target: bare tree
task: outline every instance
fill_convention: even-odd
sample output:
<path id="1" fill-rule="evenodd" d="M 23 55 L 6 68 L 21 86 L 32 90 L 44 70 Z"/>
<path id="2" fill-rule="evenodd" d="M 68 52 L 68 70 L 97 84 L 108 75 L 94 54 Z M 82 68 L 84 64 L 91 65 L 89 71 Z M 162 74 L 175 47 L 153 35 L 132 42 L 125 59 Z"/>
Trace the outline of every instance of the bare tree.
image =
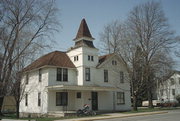
<path id="1" fill-rule="evenodd" d="M 100 33 L 100 39 L 102 42 L 102 43 L 101 47 L 105 54 L 106 53 L 116 53 L 120 51 L 120 49 L 124 35 L 124 25 L 119 21 L 115 20 L 117 21 L 113 21 L 105 26 L 104 29 L 104 31 Z"/>
<path id="2" fill-rule="evenodd" d="M 106 49 L 110 50 L 118 50 L 116 51 L 108 51 L 111 52 L 115 52 L 121 55 L 128 65 L 130 71 L 131 81 L 131 86 L 134 105 L 134 110 L 137 110 L 136 102 L 139 95 L 145 92 L 148 96 L 149 103 L 149 107 L 152 107 L 152 99 L 153 89 L 156 85 L 156 80 L 158 77 L 158 68 L 168 67 L 172 67 L 172 61 L 169 55 L 170 50 L 174 45 L 177 41 L 177 40 L 174 34 L 170 29 L 167 20 L 164 15 L 162 8 L 159 2 L 155 2 L 151 1 L 153 2 L 148 2 L 144 4 L 141 4 L 135 7 L 130 13 L 125 23 L 119 27 L 114 27 L 113 24 L 108 24 L 105 28 L 103 34 L 101 34 L 102 41 L 105 45 Z M 115 34 L 111 34 L 111 29 L 116 33 L 123 32 L 118 36 Z M 113 44 L 118 46 L 111 46 L 111 42 L 115 42 Z M 119 26 L 116 22 L 114 25 Z M 160 75 L 159 78 L 163 78 Z M 110 37 L 109 35 L 114 36 Z"/>
<path id="3" fill-rule="evenodd" d="M 52 35 L 54 31 L 57 31 L 57 27 L 59 26 L 59 22 L 58 22 L 56 17 L 57 17 L 58 10 L 56 9 L 54 0 L 1 0 L 0 3 L 1 8 L 0 11 L 0 52 L 2 55 L 2 57 L 0 65 L 0 83 L 2 84 L 2 88 L 0 90 L 0 100 L 3 100 L 3 97 L 6 95 L 7 91 L 7 86 L 5 86 L 12 78 L 12 71 L 16 64 L 19 59 L 24 56 L 31 52 L 36 51 L 34 48 L 37 47 L 43 47 L 48 45 L 48 41 L 44 41 Z M 2 107 L 2 104 L 0 104 L 0 107 Z M 34 51 L 29 51 L 29 50 L 33 50 Z"/>
<path id="4" fill-rule="evenodd" d="M 154 64 L 158 64 L 153 60 L 160 57 L 158 54 L 163 51 L 168 52 L 167 50 L 177 41 L 174 40 L 176 40 L 172 31 L 170 31 L 169 24 L 168 26 L 167 20 L 165 17 L 161 6 L 160 3 L 151 1 L 153 2 L 147 2 L 147 3 L 136 6 L 131 12 L 128 18 L 128 22 L 129 30 L 133 32 L 134 33 L 133 37 L 138 43 L 144 54 L 143 55 L 145 60 L 144 63 L 144 81 L 146 82 L 148 93 L 149 107 L 152 107 L 152 90 L 151 90 L 153 80 L 151 77 L 151 73 L 154 69 L 152 68 Z"/>
<path id="5" fill-rule="evenodd" d="M 27 64 L 27 62 L 30 62 L 35 59 L 35 55 L 40 51 L 41 51 L 41 48 L 43 46 L 42 44 L 41 47 L 37 47 L 38 46 L 32 46 L 33 49 L 29 50 L 28 48 L 26 51 L 26 55 L 21 56 L 16 62 L 13 68 L 12 69 L 11 80 L 12 80 L 9 86 L 11 91 L 10 95 L 14 96 L 16 103 L 16 117 L 19 118 L 19 113 L 20 103 L 25 96 L 25 94 L 30 93 L 31 93 L 32 89 L 34 89 L 37 87 L 33 87 L 29 89 L 31 90 L 27 89 L 26 88 L 26 81 L 22 81 L 23 78 L 25 74 L 24 70 L 23 70 Z M 15 52 L 19 53 L 19 48 L 17 48 Z"/>
<path id="6" fill-rule="evenodd" d="M 17 72 L 19 73 L 14 73 L 14 78 L 12 79 L 16 80 L 12 83 L 11 84 L 11 90 L 12 92 L 11 93 L 14 97 L 16 104 L 16 117 L 19 118 L 19 109 L 21 100 L 24 98 L 26 92 L 25 91 L 26 86 L 25 83 L 23 83 L 21 82 L 23 74 L 23 72 Z"/>

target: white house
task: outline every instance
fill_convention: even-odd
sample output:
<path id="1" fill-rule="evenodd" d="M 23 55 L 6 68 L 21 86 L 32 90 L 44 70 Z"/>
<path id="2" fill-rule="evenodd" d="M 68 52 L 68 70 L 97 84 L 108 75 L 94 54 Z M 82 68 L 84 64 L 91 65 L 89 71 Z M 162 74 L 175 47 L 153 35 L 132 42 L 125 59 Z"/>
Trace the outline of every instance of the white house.
<path id="1" fill-rule="evenodd" d="M 174 71 L 174 72 L 167 80 L 160 84 L 157 90 L 158 91 L 157 94 L 158 94 L 157 96 L 159 101 L 166 102 L 175 102 L 177 101 L 176 98 L 177 95 L 180 95 L 180 72 L 178 71 Z"/>
<path id="2" fill-rule="evenodd" d="M 25 73 L 22 83 L 26 83 L 26 93 L 23 99 L 20 104 L 20 112 L 21 116 L 26 116 L 30 114 L 39 115 L 55 115 L 62 116 L 67 113 L 72 113 L 79 109 L 83 107 L 84 104 L 89 104 L 91 109 L 97 111 L 123 111 L 131 109 L 130 90 L 130 83 L 128 77 L 127 67 L 125 62 L 122 59 L 122 58 L 115 54 L 110 54 L 102 56 L 98 56 L 98 50 L 93 44 L 94 37 L 92 37 L 84 18 L 81 23 L 75 39 L 73 40 L 75 43 L 74 47 L 71 47 L 67 52 L 55 51 L 45 55 L 41 57 L 28 66 L 24 69 Z"/>

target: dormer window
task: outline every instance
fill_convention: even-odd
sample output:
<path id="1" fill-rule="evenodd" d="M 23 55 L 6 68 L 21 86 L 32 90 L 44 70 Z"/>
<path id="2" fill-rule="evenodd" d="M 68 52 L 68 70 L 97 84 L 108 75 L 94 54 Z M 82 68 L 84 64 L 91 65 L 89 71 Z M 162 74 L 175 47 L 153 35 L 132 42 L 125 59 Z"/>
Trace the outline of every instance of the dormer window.
<path id="1" fill-rule="evenodd" d="M 88 55 L 88 61 L 94 61 L 94 56 L 92 56 Z"/>
<path id="2" fill-rule="evenodd" d="M 74 56 L 74 61 L 78 61 L 78 56 Z"/>
<path id="3" fill-rule="evenodd" d="M 117 61 L 113 60 L 112 61 L 112 65 L 117 65 Z"/>

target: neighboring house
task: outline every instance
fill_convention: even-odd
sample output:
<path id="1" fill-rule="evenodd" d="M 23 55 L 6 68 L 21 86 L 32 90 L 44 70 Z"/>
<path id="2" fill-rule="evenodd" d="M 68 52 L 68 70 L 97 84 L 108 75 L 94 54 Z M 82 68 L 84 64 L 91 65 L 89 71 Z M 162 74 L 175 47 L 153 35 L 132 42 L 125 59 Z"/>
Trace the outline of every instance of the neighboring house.
<path id="1" fill-rule="evenodd" d="M 2 110 L 0 110 L 4 113 L 12 113 L 16 112 L 16 102 L 13 96 L 5 96 L 3 100 Z"/>
<path id="2" fill-rule="evenodd" d="M 158 96 L 157 94 L 157 96 L 159 101 L 164 102 L 175 102 L 177 101 L 176 98 L 177 95 L 180 95 L 180 72 L 178 71 L 174 71 L 174 72 L 171 76 L 170 75 L 168 79 L 163 82 L 164 83 L 159 84 L 157 91 Z"/>
<path id="3" fill-rule="evenodd" d="M 55 115 L 62 116 L 67 113 L 75 113 L 75 111 L 83 107 L 84 104 L 89 104 L 91 109 L 97 111 L 123 111 L 131 109 L 130 92 L 130 83 L 128 77 L 127 67 L 125 62 L 122 59 L 122 58 L 115 54 L 110 54 L 98 57 L 98 49 L 94 46 L 93 42 L 94 38 L 92 37 L 84 18 L 81 22 L 76 38 L 73 40 L 75 43 L 74 47 L 71 47 L 67 52 L 55 51 L 45 55 L 41 57 L 28 66 L 24 69 L 25 73 L 22 83 L 26 83 L 26 93 L 23 99 L 20 104 L 20 112 L 21 116 L 27 116 L 28 114 L 41 115 Z"/>

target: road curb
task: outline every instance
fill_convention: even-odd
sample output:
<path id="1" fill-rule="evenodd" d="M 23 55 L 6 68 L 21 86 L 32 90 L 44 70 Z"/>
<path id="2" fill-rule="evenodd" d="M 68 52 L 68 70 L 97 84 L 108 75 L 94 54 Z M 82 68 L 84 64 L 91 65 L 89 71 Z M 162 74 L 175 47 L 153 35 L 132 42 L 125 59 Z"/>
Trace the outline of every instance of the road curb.
<path id="1" fill-rule="evenodd" d="M 151 115 L 156 114 L 160 114 L 169 113 L 166 111 L 163 111 L 159 112 L 150 112 L 142 113 L 130 114 L 118 116 L 114 116 L 100 117 L 94 117 L 86 119 L 75 119 L 72 121 L 86 121 L 99 120 L 107 119 L 120 118 L 131 117 L 138 116 Z"/>

